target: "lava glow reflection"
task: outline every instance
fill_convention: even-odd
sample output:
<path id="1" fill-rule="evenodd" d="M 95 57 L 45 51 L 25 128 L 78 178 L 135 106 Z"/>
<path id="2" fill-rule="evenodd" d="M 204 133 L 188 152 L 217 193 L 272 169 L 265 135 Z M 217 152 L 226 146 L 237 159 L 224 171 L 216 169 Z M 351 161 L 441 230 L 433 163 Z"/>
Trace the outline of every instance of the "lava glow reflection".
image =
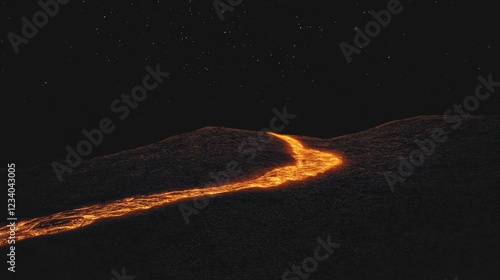
<path id="1" fill-rule="evenodd" d="M 325 172 L 341 164 L 343 160 L 338 156 L 328 152 L 305 148 L 299 140 L 289 136 L 269 133 L 285 142 L 291 147 L 291 155 L 296 160 L 293 164 L 277 167 L 258 177 L 252 179 L 204 188 L 198 188 L 176 191 L 172 191 L 149 195 L 126 198 L 104 204 L 100 204 L 83 207 L 46 216 L 18 222 L 16 229 L 16 237 L 17 241 L 38 236 L 55 234 L 76 229 L 90 225 L 98 220 L 119 217 L 136 212 L 150 209 L 186 199 L 193 199 L 200 196 L 229 193 L 254 188 L 268 188 L 277 187 L 292 181 L 301 181 Z M 6 245 L 9 232 L 8 227 L 2 227 L 0 233 L 0 246 Z"/>

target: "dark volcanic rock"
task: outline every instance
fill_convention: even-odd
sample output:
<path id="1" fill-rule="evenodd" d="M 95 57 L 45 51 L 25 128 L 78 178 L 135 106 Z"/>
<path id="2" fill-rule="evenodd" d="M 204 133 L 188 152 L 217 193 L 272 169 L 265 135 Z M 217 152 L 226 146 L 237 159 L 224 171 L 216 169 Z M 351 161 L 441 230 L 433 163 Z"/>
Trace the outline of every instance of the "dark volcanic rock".
<path id="1" fill-rule="evenodd" d="M 237 162 L 242 171 L 228 179 L 236 180 L 262 173 L 271 167 L 294 161 L 286 152 L 284 143 L 273 138 L 268 142 L 259 141 L 259 137 L 256 132 L 216 127 L 207 127 L 191 133 L 174 136 L 154 144 L 83 162 L 68 175 L 63 176 L 63 183 L 58 181 L 55 173 L 50 165 L 45 165 L 24 171 L 19 177 L 20 183 L 25 185 L 21 200 L 26 204 L 23 208 L 24 217 L 34 217 L 86 205 L 139 195 L 211 185 L 215 184 L 209 173 L 225 172 L 229 162 Z M 255 157 L 249 159 L 252 154 L 245 151 L 255 149 Z"/>
<path id="2" fill-rule="evenodd" d="M 346 163 L 340 168 L 312 179 L 269 190 L 255 190 L 213 197 L 206 208 L 190 218 L 190 224 L 185 224 L 177 203 L 121 219 L 103 221 L 83 229 L 62 234 L 31 239 L 18 243 L 17 275 L 21 279 L 113 279 L 112 269 L 121 271 L 122 267 L 137 280 L 155 279 L 281 279 L 283 272 L 313 255 L 318 236 L 324 239 L 329 236 L 340 245 L 326 261 L 319 262 L 317 270 L 309 274 L 309 279 L 453 279 L 497 279 L 500 274 L 500 187 L 500 116 L 474 116 L 466 120 L 455 130 L 439 116 L 422 116 L 388 123 L 365 131 L 327 140 L 298 136 L 307 145 L 314 148 L 336 151 L 344 157 Z M 25 217 L 39 216 L 80 206 L 142 194 L 204 186 L 210 181 L 209 172 L 224 171 L 228 162 L 236 160 L 244 171 L 233 179 L 249 178 L 293 160 L 288 154 L 285 144 L 276 140 L 264 145 L 252 161 L 237 150 L 242 141 L 258 141 L 256 132 L 211 127 L 170 138 L 152 145 L 84 162 L 61 185 L 48 165 L 19 172 L 18 204 Z M 415 142 L 430 138 L 436 128 L 444 129 L 447 140 L 436 145 L 435 151 L 402 182 L 395 184 L 393 193 L 384 176 L 387 171 L 397 175 L 401 157 L 406 159 L 417 147 Z M 184 201 L 185 205 L 193 207 L 192 201 Z M 6 247 L 0 251 L 5 257 Z"/>

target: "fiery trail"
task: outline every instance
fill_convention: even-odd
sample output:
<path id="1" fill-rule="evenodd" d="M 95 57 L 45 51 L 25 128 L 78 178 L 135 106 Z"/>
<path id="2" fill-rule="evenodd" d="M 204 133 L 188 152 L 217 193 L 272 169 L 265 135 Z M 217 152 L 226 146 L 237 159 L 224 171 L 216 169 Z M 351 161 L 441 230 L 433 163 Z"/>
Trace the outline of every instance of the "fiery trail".
<path id="1" fill-rule="evenodd" d="M 299 140 L 289 136 L 269 133 L 284 141 L 290 146 L 292 155 L 295 160 L 293 164 L 275 168 L 259 177 L 243 181 L 230 183 L 218 186 L 166 192 L 155 194 L 127 198 L 107 203 L 88 206 L 61 212 L 46 216 L 18 222 L 16 228 L 16 241 L 44 235 L 49 235 L 72 230 L 87 226 L 98 220 L 103 219 L 120 217 L 134 212 L 147 210 L 185 199 L 191 199 L 201 196 L 227 193 L 254 188 L 270 188 L 279 186 L 287 182 L 303 180 L 325 172 L 342 163 L 341 157 L 331 153 L 305 148 Z M 0 233 L 0 247 L 6 245 L 9 232 L 8 227 L 2 227 Z"/>

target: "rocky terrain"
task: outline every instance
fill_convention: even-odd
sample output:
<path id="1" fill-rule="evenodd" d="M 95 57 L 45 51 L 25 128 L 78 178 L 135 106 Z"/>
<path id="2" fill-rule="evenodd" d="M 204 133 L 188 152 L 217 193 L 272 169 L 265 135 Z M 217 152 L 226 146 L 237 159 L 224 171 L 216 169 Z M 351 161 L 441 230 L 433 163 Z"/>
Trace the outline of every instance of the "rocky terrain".
<path id="1" fill-rule="evenodd" d="M 421 116 L 392 122 L 368 130 L 330 139 L 295 136 L 307 146 L 340 154 L 345 161 L 341 167 L 306 181 L 296 182 L 272 189 L 253 190 L 210 197 L 206 206 L 189 200 L 118 219 L 102 221 L 85 228 L 61 234 L 39 237 L 19 242 L 16 248 L 16 279 L 117 279 L 112 272 L 124 269 L 137 280 L 187 280 L 306 279 L 295 274 L 282 278 L 283 273 L 312 256 L 320 238 L 326 240 L 328 236 L 339 245 L 328 258 L 306 273 L 308 279 L 481 279 L 499 279 L 500 266 L 500 116 L 472 116 L 459 124 L 444 121 L 441 116 Z M 60 183 L 49 164 L 18 171 L 16 198 L 21 217 L 31 218 L 88 205 L 139 195 L 204 186 L 216 183 L 210 174 L 227 174 L 228 162 L 237 163 L 242 171 L 225 178 L 230 181 L 255 177 L 274 167 L 293 162 L 286 144 L 276 139 L 265 142 L 257 132 L 216 127 L 208 127 L 193 132 L 172 137 L 151 145 L 85 161 Z M 401 162 L 411 162 L 410 155 L 423 155 L 419 164 L 400 169 Z M 196 210 L 186 221 L 180 210 L 180 205 Z M 415 141 L 433 142 L 435 147 L 419 148 Z M 436 130 L 444 133 L 434 141 L 432 137 Z M 388 183 L 388 178 L 398 178 L 392 185 Z M 8 253 L 5 247 L 0 249 L 3 256 Z"/>

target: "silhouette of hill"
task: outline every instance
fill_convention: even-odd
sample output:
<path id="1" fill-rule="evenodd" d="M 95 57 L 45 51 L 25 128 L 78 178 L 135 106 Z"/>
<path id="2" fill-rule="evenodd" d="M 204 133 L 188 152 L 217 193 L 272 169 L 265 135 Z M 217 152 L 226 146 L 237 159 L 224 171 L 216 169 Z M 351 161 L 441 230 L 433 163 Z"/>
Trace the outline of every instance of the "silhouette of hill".
<path id="1" fill-rule="evenodd" d="M 272 189 L 247 191 L 211 197 L 207 206 L 189 217 L 190 223 L 186 224 L 178 203 L 119 219 L 104 221 L 80 230 L 51 236 L 33 238 L 19 243 L 18 271 L 15 276 L 25 279 L 36 277 L 44 279 L 112 279 L 111 269 L 120 271 L 122 267 L 137 280 L 152 279 L 282 279 L 282 274 L 294 264 L 301 266 L 304 259 L 312 255 L 317 243 L 315 238 L 329 236 L 341 246 L 326 261 L 319 262 L 317 270 L 310 273 L 309 279 L 455 279 L 495 279 L 500 273 L 500 206 L 499 171 L 500 163 L 500 116 L 470 116 L 454 129 L 439 116 L 421 116 L 391 122 L 363 131 L 330 139 L 321 139 L 305 136 L 295 136 L 310 148 L 335 151 L 343 157 L 345 163 L 341 167 L 306 181 L 296 182 Z M 274 167 L 291 163 L 293 159 L 285 143 L 273 138 L 266 144 L 257 132 L 217 127 L 207 127 L 193 132 L 172 137 L 150 145 L 85 161 L 59 184 L 49 164 L 18 171 L 18 206 L 24 218 L 35 217 L 73 208 L 137 195 L 213 185 L 210 173 L 225 171 L 229 162 L 237 162 L 242 171 L 228 180 L 240 180 L 257 176 Z M 443 129 L 447 140 L 435 144 L 433 151 L 407 176 L 402 176 L 398 170 L 402 158 L 407 159 L 419 146 L 414 142 L 429 139 L 436 129 Z M 405 179 L 390 187 L 386 178 L 388 171 Z M 188 200 L 181 204 L 194 208 L 192 201 Z M 250 159 L 253 146 L 256 156 Z"/>

